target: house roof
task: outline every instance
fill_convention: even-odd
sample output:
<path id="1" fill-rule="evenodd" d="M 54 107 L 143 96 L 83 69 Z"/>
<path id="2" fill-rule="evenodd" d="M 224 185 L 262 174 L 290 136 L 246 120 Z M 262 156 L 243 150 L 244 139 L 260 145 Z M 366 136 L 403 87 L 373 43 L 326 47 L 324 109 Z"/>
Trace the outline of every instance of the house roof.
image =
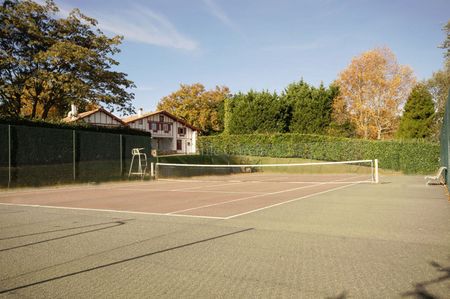
<path id="1" fill-rule="evenodd" d="M 74 122 L 80 120 L 98 112 L 101 112 L 106 114 L 112 118 L 117 121 L 121 124 L 125 126 L 127 125 L 123 120 L 114 115 L 110 112 L 101 107 L 98 108 L 90 111 L 80 113 L 75 117 L 70 117 L 70 116 L 63 119 L 62 120 L 62 121 L 67 122 Z"/>
<path id="2" fill-rule="evenodd" d="M 200 131 L 202 130 L 188 123 L 183 119 L 176 116 L 164 110 L 160 110 L 158 111 L 145 113 L 141 115 L 133 115 L 128 117 L 122 118 L 122 121 L 127 124 L 142 119 L 147 118 L 147 117 L 159 114 L 163 114 L 181 123 L 187 127 L 191 128 L 191 129 L 196 131 Z"/>

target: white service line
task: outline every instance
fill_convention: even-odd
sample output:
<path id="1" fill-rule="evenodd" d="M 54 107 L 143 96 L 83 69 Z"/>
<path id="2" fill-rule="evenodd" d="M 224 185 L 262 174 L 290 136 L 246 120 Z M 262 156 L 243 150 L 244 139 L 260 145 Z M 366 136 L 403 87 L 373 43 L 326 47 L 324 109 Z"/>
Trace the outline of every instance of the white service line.
<path id="1" fill-rule="evenodd" d="M 161 192 L 176 192 L 197 193 L 209 193 L 238 194 L 266 194 L 266 192 L 261 192 L 253 191 L 255 192 L 247 191 L 226 191 L 206 190 L 186 190 L 180 189 L 176 190 L 158 189 L 133 189 L 121 188 L 123 189 L 118 189 L 116 190 L 125 191 L 129 191 L 150 192 L 156 191 Z"/>
<path id="2" fill-rule="evenodd" d="M 205 205 L 197 207 L 182 210 L 174 211 L 167 214 L 170 214 L 179 213 L 208 207 L 227 204 L 229 203 L 236 202 L 249 199 L 271 195 L 283 193 L 297 190 L 302 189 L 309 188 L 321 185 L 333 183 L 338 183 L 344 180 L 345 179 L 349 179 L 359 177 L 359 175 L 355 176 L 354 176 L 329 182 L 322 182 L 315 184 L 311 184 L 311 185 L 294 188 L 269 193 L 241 198 L 228 201 L 221 202 L 213 204 Z M 341 183 L 346 183 L 354 185 L 354 184 L 358 184 L 358 182 L 343 182 Z M 343 186 L 341 186 L 331 190 L 336 190 L 342 187 Z"/>
<path id="3" fill-rule="evenodd" d="M 252 196 L 241 198 L 236 199 L 222 202 L 211 204 L 201 206 L 187 209 L 170 212 L 169 214 L 171 214 L 189 211 L 204 208 L 231 203 L 254 198 L 266 196 L 283 193 L 297 190 L 307 188 L 309 188 L 320 185 L 326 183 L 320 183 L 322 184 L 311 185 L 294 188 L 289 189 L 285 190 L 267 193 Z"/>
<path id="4" fill-rule="evenodd" d="M 275 204 L 268 206 L 256 209 L 238 214 L 227 217 L 224 218 L 226 219 L 230 219 L 244 215 L 252 213 L 263 210 L 277 206 L 292 202 L 302 199 L 309 198 L 318 195 L 345 188 L 358 184 L 359 183 L 350 183 L 349 181 L 349 185 L 341 186 L 331 189 L 311 194 L 296 198 L 286 201 Z"/>
<path id="5" fill-rule="evenodd" d="M 207 216 L 189 215 L 176 214 L 166 213 L 158 213 L 146 212 L 130 211 L 116 210 L 104 209 L 84 208 L 68 207 L 52 206 L 40 205 L 22 204 L 4 203 L 0 203 L 0 205 L 30 207 L 39 208 L 62 209 L 69 210 L 94 211 L 99 212 L 106 212 L 121 213 L 140 214 L 145 215 L 164 216 L 185 217 L 192 218 L 196 218 L 217 219 L 227 219 L 224 217 Z"/>
<path id="6" fill-rule="evenodd" d="M 227 183 L 220 184 L 209 186 L 198 186 L 185 188 L 181 188 L 170 190 L 168 191 L 181 191 L 195 189 L 203 189 L 211 187 L 215 187 L 231 185 L 235 185 L 241 182 L 229 182 Z"/>

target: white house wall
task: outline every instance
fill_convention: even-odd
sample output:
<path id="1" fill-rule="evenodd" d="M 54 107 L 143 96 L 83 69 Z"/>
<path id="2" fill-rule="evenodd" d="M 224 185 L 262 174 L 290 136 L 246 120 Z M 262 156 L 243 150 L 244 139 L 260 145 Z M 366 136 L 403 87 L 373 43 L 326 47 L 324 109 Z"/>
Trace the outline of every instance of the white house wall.
<path id="1" fill-rule="evenodd" d="M 122 125 L 120 122 L 108 115 L 101 111 L 92 114 L 82 119 L 85 121 L 85 122 L 99 126 L 118 126 Z"/>
<path id="2" fill-rule="evenodd" d="M 159 140 L 160 149 L 165 151 L 166 150 L 175 151 L 179 153 L 196 153 L 196 131 L 195 131 L 174 119 L 167 116 L 163 114 L 155 114 L 144 118 L 136 120 L 132 122 L 128 123 L 131 128 L 137 129 L 144 130 L 151 133 L 154 141 L 155 146 L 158 142 L 158 139 L 165 139 L 160 141 Z M 159 126 L 157 131 L 152 130 L 151 123 L 164 124 L 170 125 L 170 132 L 164 132 Z M 178 134 L 178 128 L 185 128 L 186 133 L 183 135 Z M 182 150 L 177 150 L 177 140 L 181 140 L 182 144 Z M 171 143 L 170 141 L 166 139 L 171 139 Z M 167 148 L 171 146 L 170 150 Z"/>

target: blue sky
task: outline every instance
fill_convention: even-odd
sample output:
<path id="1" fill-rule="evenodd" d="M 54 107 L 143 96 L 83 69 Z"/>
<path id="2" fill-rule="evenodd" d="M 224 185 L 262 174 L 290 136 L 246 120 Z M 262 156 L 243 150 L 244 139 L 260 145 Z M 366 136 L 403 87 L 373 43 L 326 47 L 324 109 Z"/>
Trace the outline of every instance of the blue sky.
<path id="1" fill-rule="evenodd" d="M 120 53 L 114 57 L 120 62 L 119 70 L 128 74 L 128 78 L 136 83 L 134 105 L 136 109 L 142 107 L 146 111 L 155 110 L 158 100 L 178 89 L 180 84 L 191 84 L 199 82 L 209 89 L 219 85 L 228 86 L 232 93 L 245 92 L 251 89 L 281 92 L 287 85 L 302 78 L 309 83 L 315 85 L 331 83 L 356 55 L 373 48 L 386 46 L 392 49 L 400 63 L 411 66 L 419 80 L 429 78 L 433 72 L 441 68 L 443 63 L 443 50 L 437 47 L 445 38 L 442 28 L 450 18 L 450 0 L 349 1 L 341 0 L 150 0 L 94 0 L 55 0 L 64 13 L 77 6 L 84 13 L 97 19 L 102 30 L 109 35 L 117 34 L 125 36 Z"/>

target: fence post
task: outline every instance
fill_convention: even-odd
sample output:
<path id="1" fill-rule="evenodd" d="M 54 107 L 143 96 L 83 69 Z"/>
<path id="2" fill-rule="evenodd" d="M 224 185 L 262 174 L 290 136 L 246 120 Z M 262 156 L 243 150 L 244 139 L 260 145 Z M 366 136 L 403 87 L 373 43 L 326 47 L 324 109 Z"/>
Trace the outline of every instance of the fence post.
<path id="1" fill-rule="evenodd" d="M 120 176 L 122 176 L 123 172 L 123 163 L 122 158 L 123 154 L 122 151 L 122 134 L 120 134 L 120 147 L 119 151 L 120 155 Z"/>
<path id="2" fill-rule="evenodd" d="M 11 125 L 8 125 L 8 188 L 10 188 L 11 182 Z"/>
<path id="3" fill-rule="evenodd" d="M 75 182 L 76 178 L 76 133 L 74 129 L 73 131 L 73 179 Z"/>

